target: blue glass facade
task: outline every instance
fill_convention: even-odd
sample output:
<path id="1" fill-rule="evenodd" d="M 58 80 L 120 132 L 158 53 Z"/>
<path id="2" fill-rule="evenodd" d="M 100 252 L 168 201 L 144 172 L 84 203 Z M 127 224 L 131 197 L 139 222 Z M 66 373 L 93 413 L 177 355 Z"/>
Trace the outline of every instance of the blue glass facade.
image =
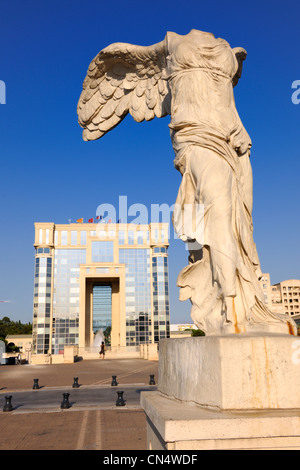
<path id="1" fill-rule="evenodd" d="M 150 249 L 134 248 L 126 249 L 124 248 L 119 250 L 119 262 L 126 264 L 126 345 L 136 345 L 151 342 L 151 283 L 150 260 Z"/>
<path id="2" fill-rule="evenodd" d="M 52 353 L 57 354 L 61 353 L 65 346 L 74 345 L 78 345 L 79 330 L 79 265 L 86 263 L 86 249 L 56 249 L 54 253 L 54 278 L 53 301 L 53 314 L 52 337 Z"/>
<path id="3" fill-rule="evenodd" d="M 154 340 L 156 343 L 160 339 L 169 337 L 170 330 L 169 315 L 169 297 L 168 274 L 168 257 L 163 255 L 166 254 L 166 248 L 162 247 L 154 248 L 154 254 L 152 258 L 153 295 L 153 310 L 154 332 Z"/>
<path id="4" fill-rule="evenodd" d="M 111 327 L 112 321 L 112 287 L 109 285 L 95 285 L 93 288 L 93 309 L 92 307 L 93 317 L 92 319 L 93 323 L 93 333 L 95 334 L 99 331 L 105 331 L 107 327 Z"/>
<path id="5" fill-rule="evenodd" d="M 65 346 L 80 346 L 80 321 L 86 322 L 83 345 L 91 344 L 93 334 L 100 330 L 104 331 L 108 326 L 112 327 L 113 295 L 117 296 L 115 315 L 122 315 L 121 321 L 124 329 L 126 323 L 126 340 L 122 339 L 124 346 L 136 346 L 158 341 L 162 338 L 169 337 L 169 307 L 167 242 L 166 231 L 160 236 L 161 228 L 151 230 L 150 226 L 135 226 L 124 224 L 116 229 L 109 225 L 101 225 L 101 232 L 95 224 L 72 224 L 59 226 L 39 223 L 36 228 L 36 243 L 33 321 L 33 351 L 38 354 L 63 354 Z"/>
<path id="6" fill-rule="evenodd" d="M 114 246 L 113 241 L 92 241 L 92 262 L 94 263 L 98 263 L 113 262 L 114 260 L 114 249 L 113 251 Z"/>
<path id="7" fill-rule="evenodd" d="M 33 341 L 35 349 L 39 354 L 45 354 L 48 352 L 50 344 L 50 326 L 51 296 L 52 274 L 52 257 L 42 257 L 41 253 L 44 253 L 44 249 L 40 249 L 37 251 L 38 255 L 35 259 L 34 288 L 33 317 L 33 323 L 34 327 L 33 332 Z"/>

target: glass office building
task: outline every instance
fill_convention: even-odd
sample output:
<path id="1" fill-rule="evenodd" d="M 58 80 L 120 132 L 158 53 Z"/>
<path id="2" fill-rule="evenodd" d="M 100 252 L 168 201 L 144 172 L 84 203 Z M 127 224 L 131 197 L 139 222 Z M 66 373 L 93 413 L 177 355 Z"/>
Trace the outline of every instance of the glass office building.
<path id="1" fill-rule="evenodd" d="M 63 353 L 65 346 L 76 346 L 85 350 L 93 348 L 96 332 L 110 331 L 111 349 L 116 349 L 143 344 L 156 343 L 162 338 L 169 337 L 168 245 L 168 224 L 133 225 L 129 224 L 80 223 L 64 225 L 56 225 L 52 223 L 35 223 L 35 267 L 33 321 L 33 353 L 38 354 L 58 354 Z"/>

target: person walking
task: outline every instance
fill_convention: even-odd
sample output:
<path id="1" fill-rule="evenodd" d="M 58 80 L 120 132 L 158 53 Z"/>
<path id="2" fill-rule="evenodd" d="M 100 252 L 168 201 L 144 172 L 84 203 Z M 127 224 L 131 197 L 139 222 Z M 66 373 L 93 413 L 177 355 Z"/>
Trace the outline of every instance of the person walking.
<path id="1" fill-rule="evenodd" d="M 102 359 L 106 358 L 105 357 L 105 352 L 106 350 L 105 343 L 102 341 L 99 354 L 101 358 L 101 354 L 102 355 Z"/>

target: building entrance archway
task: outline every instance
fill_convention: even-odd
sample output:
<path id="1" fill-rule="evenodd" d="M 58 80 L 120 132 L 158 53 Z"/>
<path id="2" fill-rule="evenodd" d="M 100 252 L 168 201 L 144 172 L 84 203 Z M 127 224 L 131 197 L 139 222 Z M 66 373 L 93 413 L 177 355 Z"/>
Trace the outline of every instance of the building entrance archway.
<path id="1" fill-rule="evenodd" d="M 111 327 L 110 340 L 110 345 L 112 350 L 116 350 L 126 346 L 126 331 L 125 296 L 124 281 L 123 276 L 119 275 L 114 277 L 108 276 L 91 276 L 83 275 L 81 280 L 82 284 L 80 303 L 80 335 L 79 340 L 80 346 L 90 350 L 94 347 L 94 341 L 96 332 Z"/>

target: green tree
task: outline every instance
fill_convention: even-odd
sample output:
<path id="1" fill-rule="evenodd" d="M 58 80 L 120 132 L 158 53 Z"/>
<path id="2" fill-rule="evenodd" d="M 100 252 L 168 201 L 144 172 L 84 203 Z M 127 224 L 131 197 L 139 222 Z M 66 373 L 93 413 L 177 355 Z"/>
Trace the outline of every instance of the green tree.
<path id="1" fill-rule="evenodd" d="M 191 336 L 195 337 L 196 336 L 205 336 L 205 334 L 202 330 L 198 329 L 193 329 L 192 328 L 191 333 L 192 331 Z"/>
<path id="2" fill-rule="evenodd" d="M 6 316 L 4 316 L 0 322 L 0 340 L 5 341 L 3 342 L 7 341 L 5 339 L 7 335 L 28 335 L 32 334 L 32 325 L 31 323 L 23 324 L 19 321 L 14 321 L 10 320 L 10 318 Z"/>
<path id="3" fill-rule="evenodd" d="M 110 345 L 111 339 L 111 326 L 109 326 L 104 330 L 103 334 L 105 339 L 105 343 L 108 345 Z"/>

